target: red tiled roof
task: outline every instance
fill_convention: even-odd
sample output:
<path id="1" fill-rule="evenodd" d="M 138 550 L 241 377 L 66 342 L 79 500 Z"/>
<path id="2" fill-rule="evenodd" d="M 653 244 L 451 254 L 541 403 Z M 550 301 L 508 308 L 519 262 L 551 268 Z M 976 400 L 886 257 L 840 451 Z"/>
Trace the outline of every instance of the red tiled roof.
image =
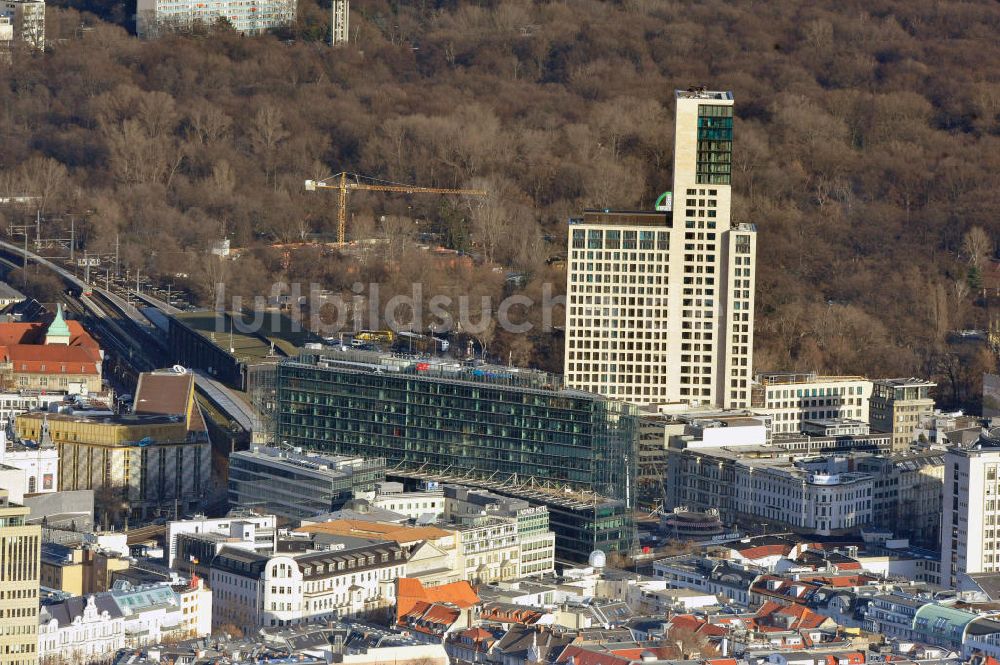
<path id="1" fill-rule="evenodd" d="M 544 615 L 542 612 L 528 607 L 517 607 L 513 608 L 494 605 L 489 605 L 484 607 L 480 615 L 481 620 L 494 621 L 500 623 L 513 623 L 525 625 L 533 625 L 539 621 Z"/>
<path id="2" fill-rule="evenodd" d="M 495 639 L 492 633 L 480 627 L 476 627 L 467 629 L 461 632 L 460 636 L 474 641 L 491 640 Z"/>
<path id="3" fill-rule="evenodd" d="M 678 658 L 678 651 L 673 646 L 660 646 L 634 647 L 615 649 L 607 649 L 599 645 L 567 645 L 559 655 L 555 662 L 559 664 L 567 663 L 572 658 L 575 665 L 629 665 L 642 662 L 642 655 L 648 652 L 660 660 L 668 660 Z"/>
<path id="4" fill-rule="evenodd" d="M 14 372 L 57 374 L 99 374 L 102 359 L 99 345 L 77 321 L 66 321 L 70 336 L 69 344 L 45 344 L 45 333 L 48 327 L 48 323 L 0 323 L 0 361 L 11 363 Z"/>
<path id="5" fill-rule="evenodd" d="M 715 636 L 725 636 L 727 633 L 726 629 L 721 626 L 709 623 L 692 615 L 678 615 L 670 618 L 670 626 L 671 630 L 678 629 L 686 630 L 700 635 Z"/>
<path id="6" fill-rule="evenodd" d="M 444 625 L 450 625 L 460 616 L 460 611 L 456 608 L 449 608 L 443 605 L 433 603 L 421 617 L 423 621 L 431 622 Z"/>
<path id="7" fill-rule="evenodd" d="M 642 654 L 647 653 L 652 654 L 658 658 L 664 660 L 670 659 L 676 657 L 677 653 L 673 647 L 667 646 L 660 646 L 658 647 L 644 647 L 616 649 L 611 649 L 611 653 L 619 657 L 627 659 L 631 661 L 641 660 Z"/>
<path id="8" fill-rule="evenodd" d="M 773 631 L 807 629 L 817 628 L 827 621 L 827 617 L 820 615 L 801 605 L 785 605 L 772 601 L 766 601 L 758 610 L 754 618 L 754 622 L 761 631 Z M 776 615 L 789 616 L 793 618 L 789 625 L 784 622 L 774 623 Z"/>
<path id="9" fill-rule="evenodd" d="M 13 322 L 9 323 L 0 323 L 0 345 L 4 346 L 21 345 L 31 345 L 36 346 L 43 345 L 45 340 L 45 333 L 48 328 L 48 322 L 38 322 L 30 323 Z M 77 320 L 67 320 L 66 323 L 70 333 L 70 339 L 69 346 L 78 346 L 99 350 L 99 345 Z"/>
<path id="10" fill-rule="evenodd" d="M 596 651 L 575 645 L 568 645 L 557 658 L 556 663 L 567 663 L 572 657 L 574 665 L 629 665 L 630 660 L 624 658 L 607 651 Z"/>
<path id="11" fill-rule="evenodd" d="M 443 633 L 457 621 L 460 615 L 460 610 L 456 607 L 435 603 L 428 603 L 424 601 L 417 601 L 411 609 L 399 618 L 398 623 L 416 631 L 432 635 L 439 635 Z"/>
<path id="12" fill-rule="evenodd" d="M 480 600 L 471 584 L 466 581 L 460 581 L 434 587 L 425 588 L 419 579 L 405 578 L 398 578 L 397 583 L 396 599 L 397 611 L 397 620 L 408 614 L 418 603 L 423 602 L 427 604 L 444 603 L 449 603 L 460 609 L 466 609 L 478 604 Z"/>
<path id="13" fill-rule="evenodd" d="M 82 362 L 96 362 L 100 360 L 100 355 L 98 351 L 87 347 L 59 345 L 24 345 L 19 344 L 0 347 L 12 361 L 28 360 L 47 361 L 45 360 L 57 361 L 66 360 Z"/>

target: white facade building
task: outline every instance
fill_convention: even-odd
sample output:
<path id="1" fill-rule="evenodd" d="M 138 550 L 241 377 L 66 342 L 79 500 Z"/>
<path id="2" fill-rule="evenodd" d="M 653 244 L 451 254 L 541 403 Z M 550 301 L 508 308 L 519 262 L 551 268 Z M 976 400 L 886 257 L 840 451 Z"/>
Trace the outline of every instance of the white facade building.
<path id="1" fill-rule="evenodd" d="M 199 579 L 192 585 L 173 585 L 168 583 L 134 587 L 120 581 L 113 590 L 84 597 L 78 596 L 42 606 L 39 615 L 39 658 L 43 661 L 54 658 L 56 662 L 79 663 L 105 661 L 120 649 L 139 647 L 169 639 L 176 640 L 208 636 L 211 632 L 212 594 Z"/>
<path id="2" fill-rule="evenodd" d="M 5 50 L 9 49 L 13 41 L 13 24 L 10 18 L 4 15 L 0 15 L 0 50 Z"/>
<path id="3" fill-rule="evenodd" d="M 941 534 L 941 582 L 943 586 L 957 587 L 959 574 L 968 573 L 999 572 L 1000 567 L 1000 486 L 997 479 L 1000 474 L 1000 439 L 983 435 L 976 444 L 968 448 L 950 447 L 945 455 Z"/>
<path id="4" fill-rule="evenodd" d="M 746 514 L 789 525 L 819 535 L 829 535 L 838 531 L 858 528 L 872 522 L 872 499 L 874 480 L 870 474 L 850 472 L 847 458 L 813 458 L 800 460 L 776 459 L 765 460 L 743 459 L 736 462 L 736 501 Z"/>
<path id="5" fill-rule="evenodd" d="M 228 22 L 235 30 L 244 34 L 259 34 L 271 29 L 292 24 L 296 15 L 296 0 L 205 0 L 199 3 L 192 0 L 137 0 L 137 32 L 141 38 L 153 38 L 172 31 L 191 29 L 199 24 L 209 27 L 221 20 Z"/>
<path id="6" fill-rule="evenodd" d="M 570 221 L 568 245 L 567 305 L 564 371 L 567 385 L 639 404 L 687 403 L 728 408 L 749 406 L 751 393 L 756 229 L 753 225 L 733 223 L 730 216 L 733 101 L 731 92 L 677 91 L 676 97 L 673 210 L 653 212 L 588 211 L 582 219 Z"/>
<path id="7" fill-rule="evenodd" d="M 213 622 L 215 627 L 230 624 L 250 633 L 267 626 L 286 626 L 364 614 L 390 606 L 395 602 L 395 579 L 405 575 L 406 555 L 396 543 L 382 542 L 357 547 L 272 555 L 264 555 L 226 548 L 212 561 L 211 586 L 215 611 Z"/>
<path id="8" fill-rule="evenodd" d="M 0 0 L 0 16 L 5 17 L 9 20 L 12 26 L 12 34 L 14 43 L 24 43 L 36 49 L 45 49 L 45 0 Z"/>
<path id="9" fill-rule="evenodd" d="M 204 636 L 210 633 L 210 623 L 212 612 L 211 592 L 203 587 L 200 579 L 195 587 L 172 586 L 168 584 L 162 584 L 134 587 L 127 583 L 119 582 L 109 593 L 118 605 L 124 618 L 125 646 L 131 648 L 158 643 L 166 639 L 184 639 Z M 188 616 L 183 615 L 185 607 L 189 612 Z"/>
<path id="10" fill-rule="evenodd" d="M 869 422 L 869 402 L 872 392 L 873 381 L 857 376 L 820 376 L 814 373 L 775 372 L 757 374 L 752 409 L 771 415 L 773 420 L 773 433 L 800 433 L 807 420 L 848 419 Z"/>
<path id="11" fill-rule="evenodd" d="M 16 416 L 31 410 L 48 410 L 52 404 L 57 404 L 66 400 L 66 394 L 54 392 L 43 394 L 36 391 L 27 391 L 23 392 L 14 392 L 0 393 L 0 426 L 6 428 L 13 423 Z"/>
<path id="12" fill-rule="evenodd" d="M 58 603 L 42 606 L 39 613 L 38 656 L 40 661 L 46 662 L 50 659 L 71 663 L 96 662 L 113 656 L 116 651 L 125 647 L 124 617 L 118 606 L 108 594 L 84 597 L 74 597 Z"/>
<path id="13" fill-rule="evenodd" d="M 501 496 L 488 491 L 447 484 L 444 488 L 446 517 L 456 523 L 476 527 L 460 534 L 460 541 L 465 549 L 478 538 L 472 557 L 480 567 L 485 563 L 486 568 L 472 572 L 467 562 L 465 579 L 512 579 L 502 562 L 503 557 L 511 557 L 516 578 L 554 574 L 554 557 L 555 535 L 549 528 L 548 507 L 533 505 L 526 500 Z M 509 554 L 509 525 L 514 524 L 514 536 L 519 549 Z M 501 522 L 483 521 L 488 517 L 500 518 Z M 495 549 L 496 555 L 482 555 Z"/>
<path id="14" fill-rule="evenodd" d="M 437 488 L 404 493 L 402 483 L 383 482 L 378 485 L 375 495 L 371 500 L 372 506 L 397 513 L 412 519 L 427 518 L 436 519 L 441 517 L 445 511 L 445 499 L 443 491 Z"/>
<path id="15" fill-rule="evenodd" d="M 675 437 L 671 444 L 665 509 L 682 508 L 693 511 L 718 510 L 722 523 L 765 523 L 819 535 L 829 535 L 871 524 L 874 518 L 874 475 L 852 471 L 852 460 L 846 456 L 798 455 L 779 446 L 747 446 L 687 447 L 684 438 Z"/>
<path id="16" fill-rule="evenodd" d="M 166 528 L 167 561 L 168 566 L 176 568 L 180 562 L 177 561 L 178 550 L 177 543 L 178 536 L 185 534 L 215 534 L 232 538 L 242 542 L 252 543 L 250 549 L 262 553 L 275 552 L 276 518 L 272 515 L 257 515 L 251 512 L 237 510 L 222 518 L 209 518 L 202 516 L 191 519 L 168 522 Z"/>
<path id="17" fill-rule="evenodd" d="M 480 517 L 456 528 L 463 573 L 460 577 L 474 584 L 485 584 L 496 581 L 517 579 L 520 574 L 520 560 L 521 548 L 517 531 L 517 523 L 515 519 L 494 517 Z"/>
<path id="18" fill-rule="evenodd" d="M 59 458 L 58 451 L 53 445 L 45 445 L 5 443 L 5 437 L 0 433 L 0 466 L 14 467 L 20 470 L 24 476 L 24 491 L 28 494 L 58 492 L 58 476 Z"/>

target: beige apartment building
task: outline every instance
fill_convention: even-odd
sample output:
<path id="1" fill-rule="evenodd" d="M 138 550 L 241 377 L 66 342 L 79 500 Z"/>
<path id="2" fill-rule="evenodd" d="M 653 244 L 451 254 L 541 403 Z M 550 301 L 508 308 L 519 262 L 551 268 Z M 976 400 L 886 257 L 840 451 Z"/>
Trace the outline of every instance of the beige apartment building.
<path id="1" fill-rule="evenodd" d="M 805 422 L 811 420 L 842 419 L 856 420 L 867 423 L 869 419 L 869 402 L 873 388 L 873 382 L 861 376 L 822 376 L 815 373 L 787 372 L 758 373 L 755 379 L 751 406 L 755 411 L 772 415 L 773 433 L 800 433 Z"/>
<path id="2" fill-rule="evenodd" d="M 13 41 L 26 44 L 36 49 L 43 50 L 45 46 L 45 0 L 0 0 L 0 17 L 7 18 L 12 28 L 11 32 Z"/>
<path id="3" fill-rule="evenodd" d="M 587 211 L 582 218 L 570 221 L 567 281 L 567 317 L 564 372 L 568 386 L 639 404 L 683 403 L 731 408 L 749 407 L 751 391 L 756 230 L 752 224 L 733 223 L 730 216 L 733 115 L 733 98 L 730 92 L 691 90 L 676 92 L 674 187 L 671 209 L 644 212 Z"/>
<path id="4" fill-rule="evenodd" d="M 930 394 L 931 389 L 936 388 L 936 383 L 917 378 L 896 378 L 892 379 L 879 379 L 874 382 L 870 405 L 870 424 L 872 429 L 892 434 L 892 450 L 906 450 L 915 439 L 917 430 L 922 420 L 934 412 L 934 401 Z"/>
<path id="5" fill-rule="evenodd" d="M 0 489 L 0 665 L 38 665 L 39 566 L 41 541 L 41 526 L 25 524 L 29 512 L 28 508 L 9 502 L 7 489 Z"/>

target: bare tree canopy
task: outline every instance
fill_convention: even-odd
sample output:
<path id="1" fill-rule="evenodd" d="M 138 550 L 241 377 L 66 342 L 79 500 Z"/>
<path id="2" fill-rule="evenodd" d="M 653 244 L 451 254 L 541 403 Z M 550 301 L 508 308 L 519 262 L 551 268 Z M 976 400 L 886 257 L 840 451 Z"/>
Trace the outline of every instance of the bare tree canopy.
<path id="1" fill-rule="evenodd" d="M 350 43 L 334 52 L 320 43 L 329 26 L 329 9 L 316 0 L 300 0 L 298 24 L 282 33 L 247 37 L 216 27 L 142 43 L 113 23 L 127 20 L 120 5 L 98 0 L 58 0 L 49 7 L 47 52 L 14 51 L 12 65 L 0 68 L 0 195 L 37 196 L 45 213 L 80 210 L 86 246 L 107 252 L 119 238 L 130 267 L 210 301 L 218 279 L 239 292 L 267 287 L 271 281 L 309 278 L 345 293 L 355 281 L 381 280 L 396 293 L 411 279 L 424 279 L 443 292 L 498 296 L 510 290 L 505 274 L 525 275 L 524 290 L 537 294 L 544 280 L 562 288 L 567 219 L 590 207 L 649 208 L 671 181 L 673 89 L 702 84 L 735 92 L 734 218 L 759 225 L 755 366 L 884 375 L 947 375 L 950 330 L 987 327 L 989 299 L 998 297 L 992 257 L 1000 209 L 1000 15 L 990 3 L 761 1 L 745 7 L 719 0 L 531 2 L 354 2 Z M 347 170 L 402 183 L 445 188 L 486 187 L 484 199 L 356 193 L 350 196 L 349 238 L 371 241 L 348 253 L 326 247 L 307 256 L 292 244 L 326 238 L 336 230 L 336 201 L 302 191 L 302 180 Z M 558 337 L 532 336 L 527 342 L 497 333 L 488 345 L 500 357 L 561 367 Z M 242 252 L 224 266 L 207 251 L 225 236 Z M 13 211 L 0 210 L 5 224 L 24 222 Z M 439 246 L 456 254 L 429 256 Z"/>

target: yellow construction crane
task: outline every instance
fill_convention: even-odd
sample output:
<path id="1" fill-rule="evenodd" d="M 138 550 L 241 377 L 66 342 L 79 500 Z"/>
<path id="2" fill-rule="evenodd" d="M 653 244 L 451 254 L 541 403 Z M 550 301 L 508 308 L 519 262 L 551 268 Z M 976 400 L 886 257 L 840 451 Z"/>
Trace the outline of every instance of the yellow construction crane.
<path id="1" fill-rule="evenodd" d="M 455 194 L 475 196 L 484 196 L 488 193 L 484 190 L 472 189 L 438 188 L 422 187 L 380 180 L 373 178 L 345 172 L 343 172 L 322 180 L 305 180 L 305 191 L 315 191 L 319 189 L 326 189 L 339 190 L 337 240 L 341 243 L 345 243 L 345 238 L 347 194 L 349 190 L 356 190 L 407 193 Z"/>

